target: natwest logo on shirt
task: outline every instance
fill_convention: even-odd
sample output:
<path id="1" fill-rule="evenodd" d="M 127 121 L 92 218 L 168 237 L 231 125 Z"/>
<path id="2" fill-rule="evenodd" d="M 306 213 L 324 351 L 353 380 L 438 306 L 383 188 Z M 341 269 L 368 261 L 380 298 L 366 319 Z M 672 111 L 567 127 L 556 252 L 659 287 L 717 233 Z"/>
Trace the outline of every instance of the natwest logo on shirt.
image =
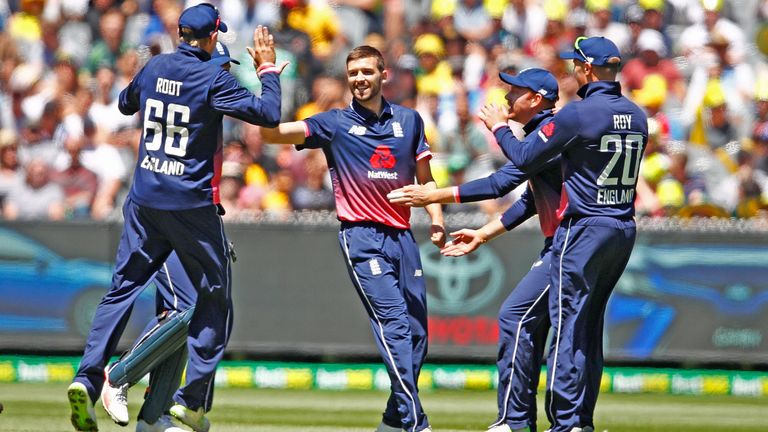
<path id="1" fill-rule="evenodd" d="M 376 148 L 373 154 L 370 159 L 370 163 L 373 168 L 380 169 L 391 169 L 395 167 L 396 163 L 396 158 L 392 155 L 390 147 L 383 145 Z"/>

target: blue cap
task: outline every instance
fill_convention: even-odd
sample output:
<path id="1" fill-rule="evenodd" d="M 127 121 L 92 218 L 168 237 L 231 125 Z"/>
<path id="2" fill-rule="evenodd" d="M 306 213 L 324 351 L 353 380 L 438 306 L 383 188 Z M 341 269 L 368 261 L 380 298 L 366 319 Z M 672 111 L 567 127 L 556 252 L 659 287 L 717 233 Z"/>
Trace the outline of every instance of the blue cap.
<path id="1" fill-rule="evenodd" d="M 500 79 L 506 83 L 517 87 L 526 88 L 540 94 L 546 99 L 557 102 L 558 98 L 559 89 L 557 81 L 553 75 L 548 71 L 538 68 L 528 68 L 521 71 L 515 76 L 503 72 L 499 74 Z"/>
<path id="2" fill-rule="evenodd" d="M 232 58 L 228 49 L 227 46 L 217 41 L 216 47 L 212 53 L 211 56 L 210 62 L 219 65 L 223 65 L 229 62 L 240 65 L 240 62 Z"/>
<path id="3" fill-rule="evenodd" d="M 189 28 L 195 37 L 200 39 L 208 37 L 214 32 L 219 30 L 225 33 L 228 29 L 225 23 L 221 21 L 218 9 L 210 3 L 201 3 L 188 8 L 183 11 L 179 19 L 179 29 L 184 28 Z"/>
<path id="4" fill-rule="evenodd" d="M 582 37 L 575 39 L 573 51 L 560 53 L 560 58 L 565 59 L 572 59 L 598 66 L 603 66 L 608 64 L 608 60 L 615 57 L 621 59 L 621 56 L 618 48 L 612 41 L 604 37 L 593 37 L 587 38 Z"/>

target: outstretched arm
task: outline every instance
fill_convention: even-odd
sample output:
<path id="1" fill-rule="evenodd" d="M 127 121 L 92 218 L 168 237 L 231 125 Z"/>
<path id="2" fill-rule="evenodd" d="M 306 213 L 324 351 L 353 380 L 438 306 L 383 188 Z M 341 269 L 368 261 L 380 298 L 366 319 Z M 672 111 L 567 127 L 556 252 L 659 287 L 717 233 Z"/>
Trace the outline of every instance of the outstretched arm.
<path id="1" fill-rule="evenodd" d="M 265 143 L 272 144 L 303 144 L 307 135 L 306 123 L 303 121 L 295 121 L 293 122 L 280 123 L 276 128 L 261 128 L 261 134 Z"/>
<path id="2" fill-rule="evenodd" d="M 500 108 L 493 105 L 487 105 L 482 109 L 480 117 L 492 131 L 504 155 L 522 171 L 527 173 L 536 170 L 548 161 L 560 154 L 570 146 L 576 142 L 581 128 L 577 109 L 573 103 L 564 107 L 547 122 L 541 125 L 538 131 L 527 136 L 522 140 L 518 140 L 514 135 L 506 122 L 493 122 L 501 117 Z"/>
<path id="3" fill-rule="evenodd" d="M 500 218 L 491 221 L 482 227 L 476 230 L 468 229 L 464 229 L 450 233 L 455 239 L 440 250 L 443 255 L 456 257 L 468 254 L 479 248 L 483 244 L 490 240 L 499 236 L 505 232 L 514 228 L 535 214 L 536 214 L 536 209 L 534 200 L 529 188 L 508 210 L 504 212 Z"/>
<path id="4" fill-rule="evenodd" d="M 437 189 L 430 189 L 420 185 L 409 185 L 393 191 L 388 195 L 390 202 L 408 206 L 421 207 L 434 203 L 466 203 L 498 198 L 505 195 L 527 180 L 531 175 L 522 172 L 511 163 L 507 163 L 500 169 L 487 177 L 471 181 L 462 185 Z"/>
<path id="5" fill-rule="evenodd" d="M 507 231 L 499 219 L 494 219 L 482 227 L 476 230 L 470 229 L 463 229 L 449 233 L 454 239 L 441 249 L 441 253 L 446 256 L 450 256 L 457 257 L 469 254 L 479 248 L 481 245 Z"/>

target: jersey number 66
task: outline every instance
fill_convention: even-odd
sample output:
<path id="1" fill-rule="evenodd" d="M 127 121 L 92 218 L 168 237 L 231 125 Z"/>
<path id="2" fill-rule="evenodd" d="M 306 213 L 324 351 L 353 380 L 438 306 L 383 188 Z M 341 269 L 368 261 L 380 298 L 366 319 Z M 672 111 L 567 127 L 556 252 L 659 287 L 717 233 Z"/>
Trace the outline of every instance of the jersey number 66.
<path id="1" fill-rule="evenodd" d="M 178 116 L 181 124 L 185 124 L 189 122 L 190 116 L 190 109 L 187 105 L 172 104 L 168 104 L 167 115 L 165 123 L 151 119 L 163 118 L 165 108 L 164 103 L 157 99 L 147 98 L 144 113 L 144 120 L 143 139 L 145 143 L 145 147 L 147 151 L 155 151 L 160 149 L 164 136 L 164 152 L 168 155 L 181 157 L 185 156 L 188 142 L 189 132 L 187 128 L 181 125 L 175 124 Z M 151 139 L 148 141 L 151 132 Z"/>

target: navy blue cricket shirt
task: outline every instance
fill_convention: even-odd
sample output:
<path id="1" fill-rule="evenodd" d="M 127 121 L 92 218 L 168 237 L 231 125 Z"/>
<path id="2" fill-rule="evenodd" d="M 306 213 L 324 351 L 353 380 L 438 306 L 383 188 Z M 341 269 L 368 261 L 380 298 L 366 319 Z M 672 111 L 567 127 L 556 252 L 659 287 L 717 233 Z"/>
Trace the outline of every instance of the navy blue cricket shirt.
<path id="1" fill-rule="evenodd" d="M 566 105 L 554 117 L 551 122 L 540 129 L 537 134 L 531 134 L 522 141 L 516 140 L 508 127 L 497 129 L 495 135 L 505 155 L 525 173 L 534 169 L 562 153 L 563 191 L 558 212 L 560 217 L 579 216 L 605 216 L 625 218 L 634 216 L 635 189 L 641 160 L 647 142 L 648 132 L 647 117 L 643 110 L 621 94 L 620 83 L 611 81 L 600 81 L 586 84 L 579 89 L 578 93 L 583 99 Z"/>
<path id="2" fill-rule="evenodd" d="M 392 190 L 414 183 L 417 161 L 432 156 L 425 138 L 423 121 L 416 111 L 383 100 L 382 114 L 378 116 L 353 100 L 350 106 L 317 114 L 304 120 L 306 140 L 296 148 L 321 148 L 327 158 L 336 200 L 337 217 L 342 221 L 359 222 L 363 221 L 380 223 L 397 228 L 406 229 L 410 227 L 410 208 L 390 203 L 386 196 Z"/>
<path id="3" fill-rule="evenodd" d="M 202 49 L 182 43 L 174 53 L 155 56 L 143 67 L 119 96 L 119 110 L 128 116 L 141 111 L 143 130 L 130 197 L 140 205 L 163 210 L 182 210 L 212 205 L 220 167 L 215 160 L 222 141 L 220 131 L 222 116 L 227 115 L 255 124 L 274 127 L 280 122 L 281 94 L 278 74 L 273 68 L 259 74 L 263 85 L 261 100 L 239 84 L 232 75 L 218 65 L 207 62 L 211 56 Z"/>

